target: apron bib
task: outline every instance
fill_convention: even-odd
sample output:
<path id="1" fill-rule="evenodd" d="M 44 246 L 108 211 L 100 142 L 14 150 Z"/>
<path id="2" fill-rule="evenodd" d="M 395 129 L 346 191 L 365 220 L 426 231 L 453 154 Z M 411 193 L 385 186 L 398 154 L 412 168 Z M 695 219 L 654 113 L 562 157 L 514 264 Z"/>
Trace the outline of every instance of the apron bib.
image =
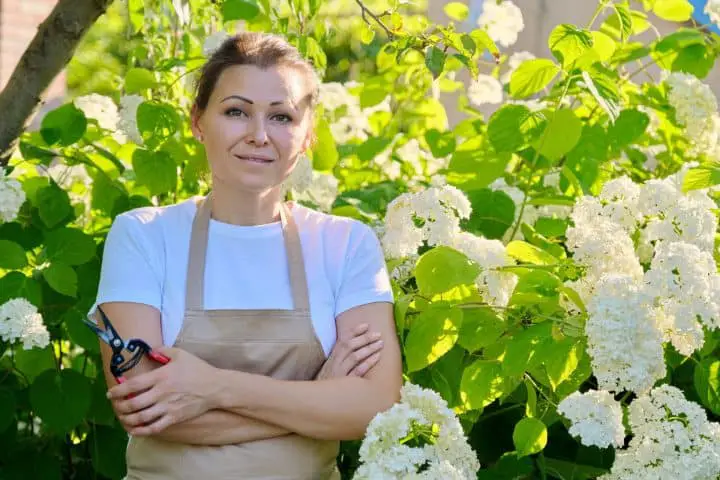
<path id="1" fill-rule="evenodd" d="M 301 245 L 297 227 L 287 206 L 283 203 L 280 210 L 281 222 L 288 262 L 289 275 L 294 310 L 204 310 L 204 290 L 205 264 L 211 208 L 211 193 L 200 204 L 192 225 L 186 288 L 186 304 L 183 324 L 174 346 L 190 352 L 218 368 L 236 370 L 286 380 L 313 380 L 326 360 L 322 346 L 315 333 L 310 314 L 309 296 Z M 294 434 L 279 437 L 233 445 L 209 446 L 180 444 L 151 437 L 131 437 L 127 449 L 127 480 L 220 480 L 241 479 L 266 480 L 339 480 L 340 476 L 335 464 L 340 442 L 332 440 L 320 440 Z"/>

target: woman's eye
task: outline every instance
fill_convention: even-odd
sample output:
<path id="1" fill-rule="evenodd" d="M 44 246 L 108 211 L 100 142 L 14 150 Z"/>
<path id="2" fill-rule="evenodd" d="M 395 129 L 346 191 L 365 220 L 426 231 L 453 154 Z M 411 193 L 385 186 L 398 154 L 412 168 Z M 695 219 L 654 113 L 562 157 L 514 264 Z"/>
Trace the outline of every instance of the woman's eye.
<path id="1" fill-rule="evenodd" d="M 245 112 L 237 108 L 230 108 L 225 111 L 225 115 L 233 117 L 237 117 L 240 116 L 245 115 Z"/>
<path id="2" fill-rule="evenodd" d="M 277 120 L 284 123 L 292 122 L 292 118 L 288 115 L 284 114 L 277 114 L 272 117 L 273 120 Z"/>

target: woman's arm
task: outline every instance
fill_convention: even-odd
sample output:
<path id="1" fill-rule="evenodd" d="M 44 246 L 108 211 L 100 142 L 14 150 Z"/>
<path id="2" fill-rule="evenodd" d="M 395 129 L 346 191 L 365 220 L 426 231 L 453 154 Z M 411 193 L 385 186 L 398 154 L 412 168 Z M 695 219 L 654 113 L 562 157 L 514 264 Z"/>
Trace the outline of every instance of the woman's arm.
<path id="1" fill-rule="evenodd" d="M 346 440 L 362 438 L 370 421 L 376 414 L 389 408 L 398 400 L 402 382 L 401 355 L 393 318 L 393 308 L 391 303 L 379 302 L 353 308 L 341 314 L 337 320 L 338 338 L 348 337 L 355 326 L 363 322 L 369 323 L 371 329 L 379 332 L 385 340 L 383 354 L 375 368 L 363 378 L 355 377 L 336 378 L 314 382 L 286 381 L 240 372 L 225 370 L 217 371 L 218 381 L 227 386 L 215 399 L 220 408 L 263 421 L 272 423 L 307 436 L 325 439 Z"/>
<path id="2" fill-rule="evenodd" d="M 176 442 L 211 445 L 214 444 L 239 443 L 275 437 L 289 433 L 288 429 L 235 413 L 215 410 L 207 412 L 199 416 L 171 426 L 164 430 L 158 437 Z M 141 338 L 154 348 L 162 344 L 160 313 L 157 309 L 148 305 L 124 302 L 109 302 L 100 306 L 111 320 L 119 335 L 124 339 Z M 104 342 L 100 341 L 100 346 L 106 380 L 109 388 L 116 386 L 115 381 L 109 370 L 111 350 Z M 135 368 L 127 372 L 126 377 L 130 379 L 146 372 L 152 371 L 161 365 L 144 358 Z M 115 409 L 118 418 L 127 432 L 132 433 L 133 426 L 123 421 L 130 412 L 119 412 Z M 99 317 L 99 311 L 96 316 L 96 322 Z"/>

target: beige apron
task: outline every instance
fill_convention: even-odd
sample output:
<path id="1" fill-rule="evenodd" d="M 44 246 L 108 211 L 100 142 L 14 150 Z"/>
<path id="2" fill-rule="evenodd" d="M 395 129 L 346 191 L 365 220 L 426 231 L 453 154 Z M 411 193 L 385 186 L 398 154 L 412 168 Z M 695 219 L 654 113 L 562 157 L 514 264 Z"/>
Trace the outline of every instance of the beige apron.
<path id="1" fill-rule="evenodd" d="M 187 276 L 185 316 L 175 346 L 190 352 L 218 368 L 238 370 L 285 380 L 312 380 L 325 362 L 325 354 L 315 333 L 311 319 L 308 290 L 301 246 L 297 227 L 287 206 L 282 204 L 281 221 L 288 261 L 289 277 L 294 306 L 293 310 L 203 310 L 205 266 L 211 208 L 211 194 L 200 204 L 192 226 Z M 128 480 L 216 480 L 224 479 L 293 480 L 335 480 L 341 478 L 335 464 L 340 442 L 315 439 L 294 434 L 247 443 L 217 446 L 199 446 L 174 443 L 151 437 L 131 437 L 127 450 Z"/>

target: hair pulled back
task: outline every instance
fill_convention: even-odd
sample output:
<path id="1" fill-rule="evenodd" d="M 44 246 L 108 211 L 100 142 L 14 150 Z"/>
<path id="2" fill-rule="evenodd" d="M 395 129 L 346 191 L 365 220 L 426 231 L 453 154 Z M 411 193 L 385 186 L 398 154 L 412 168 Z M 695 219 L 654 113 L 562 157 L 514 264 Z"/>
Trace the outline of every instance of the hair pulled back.
<path id="1" fill-rule="evenodd" d="M 318 100 L 319 79 L 312 65 L 301 55 L 297 49 L 283 38 L 277 35 L 258 32 L 242 32 L 225 40 L 221 45 L 211 56 L 203 67 L 197 85 L 197 89 L 194 107 L 200 111 L 204 111 L 220 76 L 225 69 L 237 65 L 251 65 L 263 69 L 278 66 L 284 66 L 293 68 L 306 77 L 309 93 L 309 105 L 314 108 Z"/>

